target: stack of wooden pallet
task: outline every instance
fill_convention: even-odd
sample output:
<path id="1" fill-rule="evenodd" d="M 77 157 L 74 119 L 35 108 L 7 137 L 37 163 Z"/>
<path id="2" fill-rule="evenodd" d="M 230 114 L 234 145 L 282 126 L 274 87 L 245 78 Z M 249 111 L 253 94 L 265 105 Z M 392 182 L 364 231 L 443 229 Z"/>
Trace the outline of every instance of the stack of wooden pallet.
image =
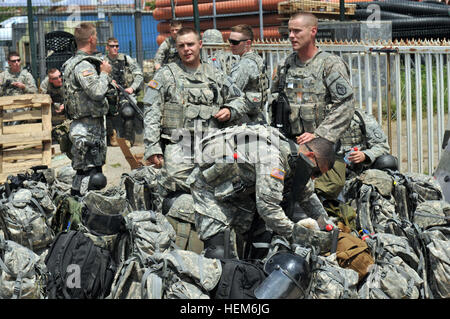
<path id="1" fill-rule="evenodd" d="M 338 2 L 317 1 L 311 0 L 291 0 L 278 3 L 278 13 L 282 15 L 291 15 L 298 12 L 309 12 L 314 14 L 319 17 L 326 15 L 333 15 L 335 16 L 340 14 L 340 3 Z M 344 7 L 345 9 L 345 15 L 354 15 L 356 8 L 356 4 L 345 3 Z"/>
<path id="2" fill-rule="evenodd" d="M 52 129 L 51 116 L 51 99 L 49 95 L 43 94 L 27 94 L 25 95 L 0 97 L 0 183 L 4 183 L 9 175 L 14 175 L 23 172 L 32 167 L 38 165 L 45 165 L 50 166 L 52 154 L 51 143 L 51 133 Z"/>

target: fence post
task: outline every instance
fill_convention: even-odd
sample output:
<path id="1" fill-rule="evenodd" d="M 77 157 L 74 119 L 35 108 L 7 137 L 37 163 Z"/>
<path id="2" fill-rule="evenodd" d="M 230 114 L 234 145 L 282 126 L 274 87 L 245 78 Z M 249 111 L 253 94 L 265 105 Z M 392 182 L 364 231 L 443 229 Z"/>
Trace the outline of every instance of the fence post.
<path id="1" fill-rule="evenodd" d="M 31 55 L 31 68 L 32 72 L 31 72 L 35 80 L 37 79 L 37 70 L 36 57 L 37 59 L 36 44 L 35 39 L 34 24 L 32 10 L 32 2 L 31 0 L 27 0 L 28 25 L 28 29 L 30 45 Z"/>
<path id="2" fill-rule="evenodd" d="M 135 0 L 135 15 L 134 13 L 135 21 L 135 26 L 136 48 L 136 59 L 138 63 L 142 68 L 143 64 L 143 49 L 142 28 L 142 4 L 141 0 Z"/>

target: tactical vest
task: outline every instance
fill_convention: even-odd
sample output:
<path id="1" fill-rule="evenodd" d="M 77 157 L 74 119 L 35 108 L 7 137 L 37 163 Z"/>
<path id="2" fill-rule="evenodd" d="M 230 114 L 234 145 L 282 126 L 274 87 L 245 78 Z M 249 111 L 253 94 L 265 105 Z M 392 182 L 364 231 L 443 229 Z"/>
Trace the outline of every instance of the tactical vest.
<path id="1" fill-rule="evenodd" d="M 175 41 L 170 37 L 169 37 L 164 41 L 166 41 L 169 48 L 169 49 L 164 59 L 163 64 L 167 64 L 170 63 L 175 62 L 179 59 L 178 50 L 177 52 Z"/>
<path id="2" fill-rule="evenodd" d="M 133 76 L 129 67 L 128 59 L 127 58 L 124 54 L 120 53 L 119 53 L 116 59 L 113 60 L 108 57 L 108 60 L 112 67 L 112 70 L 111 74 L 113 79 L 124 88 L 130 87 L 133 82 Z"/>
<path id="3" fill-rule="evenodd" d="M 51 97 L 53 103 L 64 103 L 64 94 L 63 86 L 62 86 L 58 88 L 54 87 L 53 84 L 49 83 L 48 85 L 47 92 Z"/>
<path id="4" fill-rule="evenodd" d="M 281 72 L 287 72 L 285 90 L 289 100 L 291 109 L 290 117 L 291 129 L 293 135 L 299 135 L 305 132 L 313 133 L 324 119 L 327 113 L 327 89 L 326 84 L 323 80 L 324 64 L 325 59 L 330 53 L 320 51 L 308 65 L 304 67 L 296 67 L 295 60 L 296 52 L 288 56 Z"/>
<path id="5" fill-rule="evenodd" d="M 223 99 L 219 92 L 221 92 L 221 86 L 215 78 L 214 71 L 215 69 L 207 64 L 202 64 L 201 67 L 203 68 L 202 79 L 196 79 L 186 72 L 176 63 L 170 63 L 167 66 L 173 75 L 175 83 L 175 91 L 171 95 L 173 100 L 165 101 L 162 114 L 162 129 L 164 134 L 171 134 L 170 130 L 184 128 L 193 131 L 194 127 L 195 121 L 202 120 L 202 129 L 213 128 L 217 128 L 221 125 L 213 116 L 219 111 L 220 107 L 223 103 Z"/>
<path id="6" fill-rule="evenodd" d="M 264 104 L 266 103 L 268 94 L 269 86 L 269 81 L 268 77 L 266 73 L 266 68 L 263 61 L 257 53 L 254 52 L 245 56 L 255 62 L 258 67 L 258 71 L 259 77 L 255 79 L 251 78 L 243 90 L 246 96 L 250 103 L 254 103 L 258 105 L 259 110 L 263 110 Z"/>
<path id="7" fill-rule="evenodd" d="M 75 75 L 73 72 L 76 66 L 80 63 L 85 60 L 96 66 L 96 70 L 100 75 L 99 65 L 103 62 L 100 58 L 93 56 L 89 56 L 78 54 L 73 57 L 64 63 L 63 68 L 63 83 L 65 95 L 64 96 L 64 104 L 67 115 L 69 119 L 80 119 L 86 117 L 102 117 L 108 113 L 109 107 L 107 100 L 99 101 L 94 101 L 86 94 L 81 86 L 76 79 Z"/>
<path id="8" fill-rule="evenodd" d="M 348 151 L 353 147 L 358 147 L 359 150 L 363 150 L 367 149 L 367 139 L 366 135 L 365 124 L 362 114 L 356 109 L 355 111 L 355 115 L 352 120 L 348 129 L 342 136 L 340 140 L 341 142 L 341 149 L 344 153 Z M 357 119 L 354 118 L 357 117 Z"/>

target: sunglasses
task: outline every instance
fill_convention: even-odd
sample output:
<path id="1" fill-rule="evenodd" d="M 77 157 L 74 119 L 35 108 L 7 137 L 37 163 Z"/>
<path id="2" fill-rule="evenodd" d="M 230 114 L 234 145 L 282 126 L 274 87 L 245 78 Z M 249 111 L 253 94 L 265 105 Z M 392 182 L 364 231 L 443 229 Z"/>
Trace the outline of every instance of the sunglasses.
<path id="1" fill-rule="evenodd" d="M 63 77 L 61 76 L 63 75 L 58 75 L 60 76 L 50 78 L 50 80 L 57 80 Z"/>
<path id="2" fill-rule="evenodd" d="M 117 47 L 118 49 L 119 45 L 107 45 L 112 48 Z"/>
<path id="3" fill-rule="evenodd" d="M 306 142 L 305 144 L 303 144 L 311 153 L 312 151 L 316 164 L 317 165 L 313 168 L 311 176 L 313 178 L 317 178 L 321 176 L 323 174 L 318 166 L 318 162 L 316 157 L 313 151 L 308 145 Z"/>
<path id="4" fill-rule="evenodd" d="M 21 59 L 18 59 L 14 60 L 8 60 L 12 63 L 17 63 L 21 61 Z"/>
<path id="5" fill-rule="evenodd" d="M 236 40 L 232 39 L 228 39 L 229 43 L 232 45 L 237 45 L 241 42 L 246 41 L 249 39 Z"/>

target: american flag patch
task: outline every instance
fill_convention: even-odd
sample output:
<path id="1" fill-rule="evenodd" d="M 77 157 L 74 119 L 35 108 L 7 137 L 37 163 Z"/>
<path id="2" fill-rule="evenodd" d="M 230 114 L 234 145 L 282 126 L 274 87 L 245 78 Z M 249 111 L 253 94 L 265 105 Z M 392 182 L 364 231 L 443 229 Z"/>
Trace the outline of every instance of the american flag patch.
<path id="1" fill-rule="evenodd" d="M 154 88 L 154 89 L 158 87 L 159 83 L 157 81 L 153 80 L 151 80 L 148 84 L 149 87 Z"/>
<path id="2" fill-rule="evenodd" d="M 273 168 L 270 175 L 271 176 L 278 179 L 283 181 L 285 176 L 285 171 L 275 168 Z"/>

